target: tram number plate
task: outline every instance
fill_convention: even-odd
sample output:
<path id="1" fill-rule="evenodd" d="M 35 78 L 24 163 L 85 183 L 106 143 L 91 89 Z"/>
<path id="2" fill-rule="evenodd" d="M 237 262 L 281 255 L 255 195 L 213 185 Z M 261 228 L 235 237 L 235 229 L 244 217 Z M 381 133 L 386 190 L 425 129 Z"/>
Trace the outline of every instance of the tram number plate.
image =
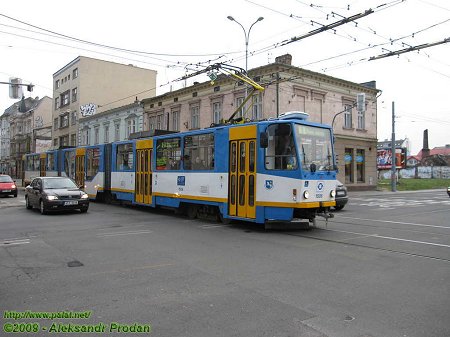
<path id="1" fill-rule="evenodd" d="M 323 194 L 316 194 L 316 198 L 323 198 Z"/>
<path id="2" fill-rule="evenodd" d="M 78 205 L 78 201 L 66 201 L 65 203 L 64 201 L 64 206 L 77 205 Z"/>

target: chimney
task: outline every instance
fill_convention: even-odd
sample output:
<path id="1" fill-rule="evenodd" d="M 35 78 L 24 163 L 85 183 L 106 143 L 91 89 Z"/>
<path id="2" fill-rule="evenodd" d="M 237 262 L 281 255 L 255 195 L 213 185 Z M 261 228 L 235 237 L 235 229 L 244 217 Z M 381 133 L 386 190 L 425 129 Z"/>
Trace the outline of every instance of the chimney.
<path id="1" fill-rule="evenodd" d="M 425 129 L 423 135 L 423 143 L 422 156 L 422 160 L 430 155 L 430 151 L 428 143 L 428 129 Z"/>
<path id="2" fill-rule="evenodd" d="M 275 58 L 275 62 L 278 63 L 286 64 L 287 65 L 291 65 L 292 61 L 292 55 L 288 54 L 284 54 L 284 55 L 279 56 Z"/>

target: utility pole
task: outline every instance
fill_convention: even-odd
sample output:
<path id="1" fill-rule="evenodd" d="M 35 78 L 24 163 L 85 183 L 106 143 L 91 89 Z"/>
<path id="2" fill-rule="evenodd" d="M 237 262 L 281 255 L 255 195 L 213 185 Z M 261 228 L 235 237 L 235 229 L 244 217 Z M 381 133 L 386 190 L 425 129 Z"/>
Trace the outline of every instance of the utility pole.
<path id="1" fill-rule="evenodd" d="M 395 134 L 395 104 L 396 103 L 392 102 L 392 127 L 391 158 L 391 186 L 392 192 L 396 192 L 396 161 Z"/>

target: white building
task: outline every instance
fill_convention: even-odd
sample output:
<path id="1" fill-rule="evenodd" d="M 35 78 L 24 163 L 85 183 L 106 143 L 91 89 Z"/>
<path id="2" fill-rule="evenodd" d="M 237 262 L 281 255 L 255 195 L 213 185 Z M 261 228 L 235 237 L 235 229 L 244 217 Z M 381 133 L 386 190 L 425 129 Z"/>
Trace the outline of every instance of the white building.
<path id="1" fill-rule="evenodd" d="M 139 101 L 136 101 L 135 103 L 98 113 L 92 116 L 84 117 L 79 120 L 79 133 L 81 137 L 80 145 L 92 145 L 104 143 L 109 143 L 115 141 L 127 140 L 132 133 L 143 131 L 143 108 Z"/>

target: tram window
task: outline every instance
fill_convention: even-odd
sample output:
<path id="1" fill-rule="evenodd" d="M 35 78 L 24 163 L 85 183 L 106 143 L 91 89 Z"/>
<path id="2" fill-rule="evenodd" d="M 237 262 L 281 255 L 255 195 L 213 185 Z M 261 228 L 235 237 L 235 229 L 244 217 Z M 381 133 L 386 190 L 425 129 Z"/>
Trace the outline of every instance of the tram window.
<path id="1" fill-rule="evenodd" d="M 27 156 L 26 159 L 26 166 L 28 171 L 33 171 L 33 166 L 34 162 L 32 157 L 31 156 Z"/>
<path id="2" fill-rule="evenodd" d="M 157 149 L 156 170 L 180 170 L 181 154 L 181 140 L 178 136 L 177 138 L 159 139 L 157 141 Z"/>
<path id="3" fill-rule="evenodd" d="M 75 152 L 73 151 L 68 151 L 64 153 L 64 170 L 66 174 L 66 176 L 71 178 L 74 179 L 75 175 Z"/>
<path id="4" fill-rule="evenodd" d="M 48 153 L 47 156 L 47 171 L 54 171 L 55 169 L 54 157 L 54 153 Z"/>
<path id="5" fill-rule="evenodd" d="M 38 155 L 33 155 L 33 167 L 35 171 L 39 171 L 40 169 L 40 156 Z"/>
<path id="6" fill-rule="evenodd" d="M 98 172 L 99 170 L 100 156 L 100 152 L 99 148 L 90 148 L 86 150 L 87 167 L 86 168 L 86 179 L 88 180 L 92 180 Z"/>
<path id="7" fill-rule="evenodd" d="M 297 168 L 297 159 L 296 148 L 294 139 L 292 129 L 290 124 L 273 124 L 268 127 L 268 146 L 265 151 L 265 168 L 271 170 L 292 170 Z"/>
<path id="8" fill-rule="evenodd" d="M 332 150 L 331 133 L 329 129 L 322 128 L 303 125 L 295 125 L 295 131 L 300 153 L 300 160 L 303 170 L 308 171 L 329 171 L 334 169 L 333 151 Z"/>
<path id="9" fill-rule="evenodd" d="M 184 137 L 184 170 L 214 170 L 214 134 L 208 133 L 209 134 L 204 134 L 188 136 Z"/>
<path id="10" fill-rule="evenodd" d="M 134 159 L 133 148 L 131 143 L 127 143 L 129 144 L 121 144 L 117 145 L 116 156 L 116 169 L 119 171 L 128 171 L 133 170 L 133 165 Z"/>

